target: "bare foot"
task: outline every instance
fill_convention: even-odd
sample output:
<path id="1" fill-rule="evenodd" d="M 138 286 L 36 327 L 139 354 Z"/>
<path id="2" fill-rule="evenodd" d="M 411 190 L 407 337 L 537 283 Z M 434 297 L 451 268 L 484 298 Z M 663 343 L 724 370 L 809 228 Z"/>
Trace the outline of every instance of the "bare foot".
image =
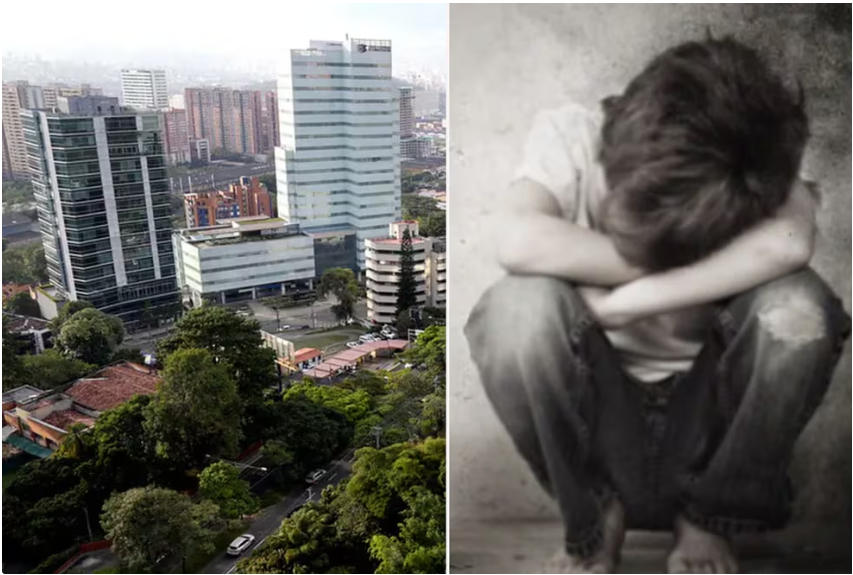
<path id="1" fill-rule="evenodd" d="M 603 540 L 601 549 L 591 557 L 583 558 L 570 555 L 562 548 L 544 569 L 543 573 L 576 574 L 606 574 L 615 572 L 625 535 L 625 526 L 624 509 L 621 503 L 614 499 L 604 511 L 603 524 Z"/>
<path id="2" fill-rule="evenodd" d="M 704 530 L 680 516 L 676 521 L 675 530 L 676 541 L 675 546 L 668 558 L 667 565 L 668 573 L 690 573 L 733 574 L 738 572 L 738 565 L 730 544 L 724 538 Z"/>

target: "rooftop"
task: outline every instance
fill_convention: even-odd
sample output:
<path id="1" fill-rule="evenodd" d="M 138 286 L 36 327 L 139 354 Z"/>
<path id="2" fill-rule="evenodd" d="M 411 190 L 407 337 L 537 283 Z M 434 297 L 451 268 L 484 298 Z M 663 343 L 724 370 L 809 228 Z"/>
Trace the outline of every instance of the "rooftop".
<path id="1" fill-rule="evenodd" d="M 25 214 L 18 212 L 13 212 L 9 213 L 2 213 L 2 224 L 4 227 L 7 226 L 23 224 L 29 224 L 33 222 L 32 218 L 29 217 Z"/>
<path id="2" fill-rule="evenodd" d="M 32 386 L 26 385 L 24 385 L 2 393 L 2 400 L 4 403 L 9 402 L 21 403 L 35 396 L 38 396 L 46 391 Z"/>
<path id="3" fill-rule="evenodd" d="M 228 223 L 210 227 L 182 229 L 174 232 L 181 235 L 182 240 L 203 247 L 217 246 L 256 241 L 262 241 L 304 235 L 298 224 L 289 224 L 281 218 L 275 218 L 252 216 L 254 217 L 230 219 Z"/>
<path id="4" fill-rule="evenodd" d="M 81 405 L 85 407 L 99 411 L 105 411 L 129 400 L 136 395 L 154 393 L 161 378 L 155 373 L 150 373 L 148 367 L 129 362 L 125 362 L 109 366 L 89 377 L 78 380 L 66 390 L 65 394 Z"/>
<path id="5" fill-rule="evenodd" d="M 49 329 L 49 322 L 43 319 L 26 316 L 12 314 L 3 312 L 3 325 L 11 332 L 16 333 L 38 331 Z"/>
<path id="6" fill-rule="evenodd" d="M 304 362 L 321 356 L 321 351 L 314 348 L 301 348 L 294 353 L 294 362 L 299 363 Z"/>
<path id="7" fill-rule="evenodd" d="M 54 411 L 42 420 L 46 423 L 67 431 L 72 424 L 79 423 L 91 428 L 95 423 L 95 419 L 80 412 L 73 409 L 58 411 Z"/>

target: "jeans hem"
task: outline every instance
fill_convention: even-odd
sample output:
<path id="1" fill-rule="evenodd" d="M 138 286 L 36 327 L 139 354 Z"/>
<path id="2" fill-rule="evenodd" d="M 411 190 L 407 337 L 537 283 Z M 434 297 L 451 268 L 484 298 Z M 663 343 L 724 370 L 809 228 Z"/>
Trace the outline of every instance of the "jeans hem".
<path id="1" fill-rule="evenodd" d="M 596 554 L 601 548 L 603 544 L 604 533 L 602 525 L 599 522 L 592 530 L 576 540 L 566 540 L 565 545 L 565 550 L 568 555 L 579 558 L 586 559 Z"/>
<path id="2" fill-rule="evenodd" d="M 683 517 L 693 524 L 707 531 L 723 537 L 729 537 L 742 534 L 761 533 L 780 528 L 785 525 L 786 519 L 780 518 L 772 520 L 744 518 L 721 516 L 704 514 L 691 505 L 682 510 Z"/>

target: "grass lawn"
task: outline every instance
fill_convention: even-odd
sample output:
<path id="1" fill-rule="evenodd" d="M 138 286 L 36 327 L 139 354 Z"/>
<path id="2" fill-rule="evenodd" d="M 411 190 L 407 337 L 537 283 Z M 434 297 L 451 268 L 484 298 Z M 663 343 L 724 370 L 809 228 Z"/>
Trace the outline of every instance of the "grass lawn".
<path id="1" fill-rule="evenodd" d="M 319 349 L 326 354 L 338 351 L 347 342 L 356 339 L 367 331 L 360 327 L 347 326 L 334 329 L 292 340 L 297 349 L 307 347 Z M 282 336 L 287 338 L 286 331 Z"/>
<path id="2" fill-rule="evenodd" d="M 232 541 L 238 536 L 245 532 L 246 528 L 246 523 L 234 529 L 221 532 L 214 539 L 214 543 L 215 549 L 213 553 L 208 554 L 197 552 L 187 557 L 186 562 L 186 573 L 201 573 L 204 567 L 212 560 L 225 550 Z"/>
<path id="3" fill-rule="evenodd" d="M 118 564 L 112 564 L 93 571 L 94 574 L 116 574 L 120 573 Z"/>
<path id="4" fill-rule="evenodd" d="M 2 489 L 5 490 L 5 487 L 10 483 L 20 470 L 19 468 L 9 472 L 4 472 L 2 475 Z"/>

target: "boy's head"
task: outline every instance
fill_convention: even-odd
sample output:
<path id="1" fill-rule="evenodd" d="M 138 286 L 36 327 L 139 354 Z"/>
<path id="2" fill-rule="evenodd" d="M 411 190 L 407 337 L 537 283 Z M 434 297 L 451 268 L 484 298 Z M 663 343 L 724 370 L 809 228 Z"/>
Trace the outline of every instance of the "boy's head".
<path id="1" fill-rule="evenodd" d="M 702 259 L 763 218 L 770 216 L 786 201 L 799 172 L 800 160 L 809 134 L 802 94 L 793 95 L 753 50 L 731 39 L 710 40 L 679 45 L 656 57 L 643 72 L 631 81 L 623 95 L 606 100 L 600 157 L 610 191 L 601 208 L 601 227 L 612 237 L 618 250 L 630 263 L 654 271 L 683 265 Z"/>

